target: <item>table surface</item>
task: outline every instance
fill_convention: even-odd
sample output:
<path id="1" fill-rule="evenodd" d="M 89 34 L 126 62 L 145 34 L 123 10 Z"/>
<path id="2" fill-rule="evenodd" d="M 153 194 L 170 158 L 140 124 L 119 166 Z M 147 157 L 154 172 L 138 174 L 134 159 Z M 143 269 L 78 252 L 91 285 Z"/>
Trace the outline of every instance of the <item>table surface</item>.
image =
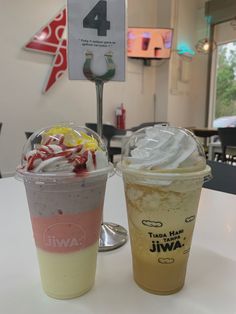
<path id="1" fill-rule="evenodd" d="M 66 314 L 90 314 L 94 313 L 109 314 L 155 313 L 170 314 L 209 314 L 236 314 L 236 251 L 235 247 L 236 231 L 236 195 L 202 189 L 198 215 L 189 262 L 185 287 L 178 293 L 168 296 L 160 296 L 149 294 L 138 287 L 133 280 L 132 275 L 130 243 L 114 251 L 99 253 L 98 258 L 96 281 L 91 291 L 77 299 L 69 300 L 54 300 L 45 295 L 41 288 L 40 280 L 25 193 L 23 184 L 12 178 L 0 179 L 0 194 L 2 214 L 0 225 L 1 240 L 0 277 L 0 314 L 45 314 L 49 313 Z M 115 222 L 127 227 L 122 179 L 116 175 L 108 179 L 104 209 L 105 221 Z"/>

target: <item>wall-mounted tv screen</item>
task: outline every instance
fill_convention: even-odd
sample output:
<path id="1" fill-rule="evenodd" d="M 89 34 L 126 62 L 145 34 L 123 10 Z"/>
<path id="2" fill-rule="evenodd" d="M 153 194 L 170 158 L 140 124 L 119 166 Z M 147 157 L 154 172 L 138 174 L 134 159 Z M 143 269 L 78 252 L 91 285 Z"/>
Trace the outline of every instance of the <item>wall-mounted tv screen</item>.
<path id="1" fill-rule="evenodd" d="M 128 28 L 128 40 L 127 45 L 128 53 L 128 57 L 148 59 L 166 59 L 170 58 L 172 43 L 173 33 L 173 29 L 155 28 Z"/>

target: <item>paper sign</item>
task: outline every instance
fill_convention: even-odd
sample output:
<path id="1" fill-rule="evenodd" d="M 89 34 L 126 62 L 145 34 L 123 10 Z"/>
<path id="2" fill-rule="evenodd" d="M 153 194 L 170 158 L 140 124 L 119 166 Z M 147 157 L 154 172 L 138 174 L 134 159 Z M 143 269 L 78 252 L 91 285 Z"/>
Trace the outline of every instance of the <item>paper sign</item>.
<path id="1" fill-rule="evenodd" d="M 83 73 L 83 68 L 86 58 L 86 52 L 92 52 L 93 58 L 91 65 L 92 72 L 96 75 L 103 75 L 107 70 L 107 65 L 104 55 L 107 53 L 112 53 L 112 58 L 115 64 L 115 74 L 112 80 L 115 81 L 125 81 L 125 75 L 126 43 L 126 36 L 125 19 L 126 7 L 125 0 L 101 0 L 68 0 L 68 51 L 69 73 L 69 79 L 74 80 L 87 80 Z"/>

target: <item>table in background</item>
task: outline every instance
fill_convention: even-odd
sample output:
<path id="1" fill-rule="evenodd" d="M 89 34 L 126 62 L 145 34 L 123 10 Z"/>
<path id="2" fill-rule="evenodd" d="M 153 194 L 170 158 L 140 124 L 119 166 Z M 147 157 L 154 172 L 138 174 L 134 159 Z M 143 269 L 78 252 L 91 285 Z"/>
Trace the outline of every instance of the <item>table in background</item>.
<path id="1" fill-rule="evenodd" d="M 191 131 L 198 137 L 207 138 L 218 135 L 218 130 L 214 128 L 192 128 Z"/>
<path id="2" fill-rule="evenodd" d="M 212 139 L 212 138 L 218 135 L 218 130 L 214 128 L 192 128 L 191 130 L 198 138 L 202 139 L 203 144 L 205 152 L 206 155 L 209 160 L 213 160 L 214 158 L 215 153 L 219 151 L 213 151 L 215 147 L 216 146 L 209 146 L 214 143 Z"/>
<path id="3" fill-rule="evenodd" d="M 216 142 L 210 142 L 208 145 L 208 159 L 210 160 L 214 160 L 215 156 L 215 154 L 222 154 L 222 147 L 220 142 L 218 141 Z"/>
<path id="4" fill-rule="evenodd" d="M 133 133 L 132 131 L 127 130 L 125 134 L 119 134 L 112 137 L 112 146 L 115 146 L 120 145 L 120 147 L 123 147 L 124 145 L 128 140 Z"/>
<path id="5" fill-rule="evenodd" d="M 23 184 L 12 178 L 0 179 L 1 218 L 0 225 L 1 239 L 0 278 L 1 282 L 0 291 L 0 314 L 49 314 L 53 313 L 62 314 L 112 314 L 151 314 L 155 313 L 170 314 L 236 314 L 235 296 L 236 286 L 236 252 L 235 248 L 236 230 L 236 196 L 229 194 L 203 189 L 200 202 L 198 216 L 189 263 L 185 287 L 179 293 L 168 296 L 159 296 L 147 293 L 138 287 L 133 280 L 132 273 L 130 243 L 114 251 L 98 254 L 98 262 L 95 286 L 91 291 L 77 299 L 67 300 L 55 300 L 48 297 L 42 291 L 40 281 L 26 198 Z M 104 220 L 118 223 L 127 227 L 124 195 L 121 177 L 115 175 L 108 180 L 104 209 Z"/>

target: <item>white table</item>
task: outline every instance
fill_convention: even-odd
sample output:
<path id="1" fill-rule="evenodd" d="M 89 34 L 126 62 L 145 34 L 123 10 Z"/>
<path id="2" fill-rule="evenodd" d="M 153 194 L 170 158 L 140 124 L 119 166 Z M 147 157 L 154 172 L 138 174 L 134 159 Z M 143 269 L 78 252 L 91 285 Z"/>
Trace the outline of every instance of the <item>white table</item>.
<path id="1" fill-rule="evenodd" d="M 25 194 L 23 184 L 12 178 L 0 179 L 0 197 L 1 203 L 0 240 L 1 253 L 0 258 L 0 314 L 7 314 L 119 314 L 151 314 L 155 313 L 168 314 L 236 314 L 236 199 L 235 195 L 203 189 L 201 197 L 197 222 L 189 263 L 185 287 L 179 293 L 169 296 L 159 296 L 150 294 L 137 287 L 132 278 L 130 243 L 117 250 L 99 254 L 96 281 L 95 285 L 91 291 L 77 299 L 63 301 L 51 299 L 44 294 L 41 288 L 37 262 Z M 121 178 L 113 175 L 109 180 L 106 193 L 105 208 L 105 220 L 122 224 L 127 227 L 124 196 Z"/>

